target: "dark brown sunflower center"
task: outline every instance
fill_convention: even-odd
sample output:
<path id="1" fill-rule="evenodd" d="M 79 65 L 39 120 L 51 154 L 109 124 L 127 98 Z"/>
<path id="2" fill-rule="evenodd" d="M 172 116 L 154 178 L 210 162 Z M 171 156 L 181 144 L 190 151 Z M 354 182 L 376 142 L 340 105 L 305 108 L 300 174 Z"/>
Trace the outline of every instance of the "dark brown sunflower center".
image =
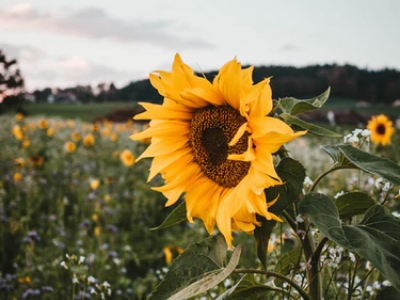
<path id="1" fill-rule="evenodd" d="M 238 111 L 228 106 L 216 107 L 210 106 L 199 110 L 194 113 L 194 117 L 191 123 L 189 138 L 192 148 L 195 161 L 199 164 L 206 177 L 212 180 L 219 185 L 226 188 L 231 188 L 236 187 L 247 174 L 250 167 L 250 162 L 227 160 L 229 154 L 241 154 L 247 150 L 249 133 L 245 132 L 238 142 L 232 146 L 228 145 L 235 135 L 240 127 L 247 121 Z"/>
<path id="2" fill-rule="evenodd" d="M 379 124 L 376 128 L 377 133 L 380 135 L 384 135 L 386 131 L 386 128 L 384 124 Z"/>

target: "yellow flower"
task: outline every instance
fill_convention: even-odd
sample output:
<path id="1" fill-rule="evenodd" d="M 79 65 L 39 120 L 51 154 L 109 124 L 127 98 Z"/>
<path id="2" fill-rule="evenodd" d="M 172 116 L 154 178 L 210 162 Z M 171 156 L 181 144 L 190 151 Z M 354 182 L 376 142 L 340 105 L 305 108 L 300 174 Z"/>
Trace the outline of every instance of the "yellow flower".
<path id="1" fill-rule="evenodd" d="M 48 128 L 47 131 L 47 136 L 52 137 L 54 133 L 54 130 L 52 128 Z"/>
<path id="2" fill-rule="evenodd" d="M 252 234 L 256 225 L 261 225 L 256 219 L 256 213 L 266 218 L 281 221 L 277 216 L 269 212 L 268 208 L 274 201 L 268 203 L 263 189 L 283 183 L 275 171 L 272 155 L 285 143 L 307 132 L 294 133 L 292 129 L 279 119 L 267 116 L 273 108 L 272 94 L 268 78 L 253 86 L 252 74 L 253 66 L 242 70 L 241 65 L 234 59 L 223 66 L 212 83 L 202 77 L 196 76 L 191 68 L 182 62 L 180 56 L 176 54 L 171 72 L 157 71 L 158 75 L 150 73 L 150 80 L 152 84 L 164 98 L 163 104 L 140 103 L 147 111 L 136 116 L 136 120 L 151 120 L 149 129 L 130 137 L 134 140 L 152 138 L 151 144 L 139 158 L 154 157 L 150 170 L 149 181 L 160 172 L 165 180 L 166 185 L 154 189 L 163 193 L 168 199 L 166 206 L 173 205 L 178 200 L 180 195 L 185 192 L 187 215 L 190 222 L 194 222 L 193 217 L 202 219 L 208 231 L 211 235 L 216 224 L 231 248 L 233 239 L 231 232 L 238 229 Z"/>
<path id="3" fill-rule="evenodd" d="M 18 113 L 17 112 L 16 117 L 17 122 L 19 122 L 23 120 L 24 119 L 24 115 L 22 113 Z"/>
<path id="4" fill-rule="evenodd" d="M 367 127 L 371 132 L 371 141 L 375 143 L 377 145 L 381 144 L 384 146 L 390 144 L 391 138 L 395 131 L 393 127 L 393 123 L 389 120 L 387 116 L 381 114 L 377 116 L 372 116 L 372 119 L 368 122 Z"/>
<path id="5" fill-rule="evenodd" d="M 101 227 L 97 226 L 95 226 L 94 229 L 94 235 L 96 236 L 100 236 L 101 234 Z"/>
<path id="6" fill-rule="evenodd" d="M 114 132 L 112 132 L 110 138 L 111 136 L 111 140 L 115 142 L 116 141 L 118 140 L 118 134 Z"/>
<path id="7" fill-rule="evenodd" d="M 69 141 L 65 143 L 64 148 L 66 152 L 71 153 L 75 152 L 76 148 L 76 144 L 70 141 Z"/>
<path id="8" fill-rule="evenodd" d="M 106 137 L 110 135 L 110 129 L 108 128 L 103 128 L 101 131 L 101 135 L 104 137 Z"/>
<path id="9" fill-rule="evenodd" d="M 28 162 L 33 165 L 35 166 L 39 166 L 43 165 L 43 157 L 37 154 L 35 155 L 34 155 L 28 158 Z"/>
<path id="10" fill-rule="evenodd" d="M 99 221 L 97 220 L 99 219 L 97 214 L 95 213 L 93 213 L 92 216 L 92 220 L 95 222 Z"/>
<path id="11" fill-rule="evenodd" d="M 12 130 L 12 132 L 14 136 L 17 140 L 22 140 L 24 136 L 21 130 L 20 126 L 16 125 L 15 125 Z"/>
<path id="12" fill-rule="evenodd" d="M 16 158 L 14 161 L 15 167 L 18 168 L 24 168 L 26 163 L 25 164 L 25 160 L 23 158 L 19 157 L 20 158 Z"/>
<path id="13" fill-rule="evenodd" d="M 135 157 L 130 150 L 126 149 L 120 153 L 120 158 L 124 165 L 129 167 L 133 165 L 135 161 Z"/>
<path id="14" fill-rule="evenodd" d="M 114 150 L 116 151 L 113 151 L 112 156 L 113 154 L 113 158 L 117 159 L 120 155 L 120 152 L 118 150 Z"/>
<path id="15" fill-rule="evenodd" d="M 22 143 L 22 147 L 24 148 L 28 148 L 30 145 L 30 141 L 28 139 L 24 139 Z"/>
<path id="16" fill-rule="evenodd" d="M 92 179 L 90 182 L 90 187 L 94 190 L 96 190 L 99 186 L 100 184 L 100 180 L 98 179 Z"/>
<path id="17" fill-rule="evenodd" d="M 29 126 L 30 130 L 33 131 L 36 129 L 36 125 L 34 123 L 30 123 Z"/>
<path id="18" fill-rule="evenodd" d="M 72 133 L 71 136 L 72 140 L 74 140 L 76 142 L 80 141 L 81 137 L 81 135 L 79 131 L 76 131 Z"/>
<path id="19" fill-rule="evenodd" d="M 120 132 L 124 131 L 124 127 L 125 129 L 124 125 L 120 124 L 116 125 L 117 132 L 118 131 Z"/>
<path id="20" fill-rule="evenodd" d="M 41 119 L 38 124 L 38 127 L 41 129 L 47 129 L 48 127 L 48 123 L 45 119 Z"/>
<path id="21" fill-rule="evenodd" d="M 69 119 L 68 121 L 67 119 L 67 124 L 69 128 L 74 128 L 75 126 L 75 122 L 74 121 Z"/>
<path id="22" fill-rule="evenodd" d="M 94 145 L 95 141 L 94 135 L 93 134 L 89 134 L 85 136 L 83 140 L 83 144 L 86 146 L 90 146 Z"/>
<path id="23" fill-rule="evenodd" d="M 170 264 L 172 261 L 173 255 L 170 247 L 165 247 L 163 250 L 165 256 L 165 260 L 167 264 Z"/>
<path id="24" fill-rule="evenodd" d="M 110 202 L 111 198 L 112 197 L 108 194 L 107 193 L 104 197 L 104 199 L 105 203 L 106 203 Z"/>
<path id="25" fill-rule="evenodd" d="M 94 123 L 96 124 L 93 124 L 91 128 L 93 132 L 98 132 L 100 129 L 100 124 L 98 123 Z"/>
<path id="26" fill-rule="evenodd" d="M 14 180 L 15 182 L 19 182 L 20 181 L 22 177 L 21 173 L 17 172 L 14 174 Z"/>

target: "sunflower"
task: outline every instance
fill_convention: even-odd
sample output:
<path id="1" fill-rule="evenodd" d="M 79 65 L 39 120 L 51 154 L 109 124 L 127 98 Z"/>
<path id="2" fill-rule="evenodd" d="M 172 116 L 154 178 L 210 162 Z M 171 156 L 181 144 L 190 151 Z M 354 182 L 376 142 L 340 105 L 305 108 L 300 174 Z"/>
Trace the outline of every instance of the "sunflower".
<path id="1" fill-rule="evenodd" d="M 81 137 L 81 135 L 79 131 L 74 131 L 71 135 L 72 140 L 76 142 L 80 141 Z"/>
<path id="2" fill-rule="evenodd" d="M 40 121 L 39 119 L 38 126 L 40 129 L 47 129 L 48 127 L 48 123 L 45 119 L 41 119 Z"/>
<path id="3" fill-rule="evenodd" d="M 66 142 L 64 146 L 64 150 L 69 153 L 71 153 L 75 152 L 76 148 L 76 144 L 70 141 Z"/>
<path id="4" fill-rule="evenodd" d="M 371 132 L 371 141 L 375 143 L 377 145 L 381 144 L 384 146 L 390 144 L 391 138 L 395 131 L 393 127 L 393 123 L 389 120 L 387 116 L 381 114 L 377 116 L 372 116 L 371 120 L 368 122 L 367 127 Z"/>
<path id="5" fill-rule="evenodd" d="M 84 145 L 90 147 L 88 146 L 93 146 L 95 142 L 95 138 L 93 134 L 89 134 L 84 137 L 83 142 Z"/>
<path id="6" fill-rule="evenodd" d="M 28 162 L 33 165 L 35 166 L 39 166 L 43 165 L 43 161 L 44 161 L 43 157 L 37 154 L 35 154 L 28 158 Z"/>
<path id="7" fill-rule="evenodd" d="M 128 167 L 132 166 L 133 165 L 135 161 L 135 157 L 130 150 L 126 149 L 120 153 L 120 158 L 124 165 Z"/>
<path id="8" fill-rule="evenodd" d="M 151 144 L 137 160 L 149 157 L 154 157 L 150 170 L 149 181 L 161 172 L 166 185 L 153 189 L 163 193 L 168 199 L 166 206 L 173 205 L 182 193 L 187 192 L 185 197 L 188 221 L 194 223 L 193 217 L 202 219 L 208 232 L 212 234 L 215 224 L 224 236 L 230 248 L 232 248 L 232 231 L 238 229 L 252 234 L 256 225 L 261 225 L 256 219 L 256 213 L 270 220 L 282 221 L 267 209 L 274 201 L 267 202 L 264 189 L 283 183 L 276 172 L 273 163 L 273 154 L 285 143 L 305 133 L 304 131 L 296 133 L 282 121 L 267 115 L 271 112 L 273 104 L 269 77 L 253 86 L 252 76 L 253 66 L 243 70 L 235 58 L 223 66 L 212 83 L 202 77 L 196 76 L 191 68 L 184 64 L 177 53 L 171 72 L 157 71 L 149 76 L 151 83 L 165 99 L 162 105 L 140 103 L 147 111 L 134 117 L 139 120 L 151 120 L 149 128 L 142 132 L 132 135 L 130 139 L 137 140 L 151 138 Z"/>

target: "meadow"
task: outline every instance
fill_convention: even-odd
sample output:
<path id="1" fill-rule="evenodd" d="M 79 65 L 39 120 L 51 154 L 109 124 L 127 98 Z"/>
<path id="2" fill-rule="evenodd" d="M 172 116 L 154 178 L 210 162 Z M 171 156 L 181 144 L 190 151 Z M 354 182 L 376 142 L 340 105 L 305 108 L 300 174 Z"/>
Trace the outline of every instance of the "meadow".
<path id="1" fill-rule="evenodd" d="M 106 121 L 95 123 L 87 123 L 92 116 L 102 114 L 111 107 L 105 104 L 95 110 L 89 105 L 79 120 L 49 116 L 55 112 L 42 112 L 42 116 L 23 117 L 1 116 L 0 155 L 0 299 L 145 299 L 159 283 L 168 269 L 170 262 L 192 243 L 209 236 L 200 221 L 193 224 L 184 221 L 165 230 L 149 230 L 162 223 L 174 207 L 164 209 L 165 197 L 150 188 L 163 184 L 160 177 L 147 184 L 149 160 L 134 161 L 147 146 L 149 141 L 134 142 L 128 138 L 133 133 L 147 126 L 131 122 L 123 123 L 111 123 Z M 319 188 L 333 197 L 342 191 L 351 191 L 361 188 L 378 199 L 384 196 L 376 177 L 368 175 L 357 176 L 359 171 L 342 171 L 327 177 Z M 333 164 L 330 158 L 320 150 L 319 145 L 325 141 L 311 135 L 287 144 L 294 158 L 300 160 L 306 167 L 308 177 L 312 179 Z M 277 229 L 269 249 L 272 266 L 278 262 L 277 255 L 295 247 L 294 236 L 288 233 L 287 225 L 281 224 Z M 246 267 L 260 266 L 255 254 L 254 237 L 240 232 L 235 237 L 235 243 L 242 243 L 244 247 L 240 265 Z M 360 299 L 366 299 L 382 288 L 384 280 L 378 274 L 361 287 Z M 378 154 L 399 162 L 400 156 L 397 150 L 400 143 L 400 137 L 396 132 L 391 146 L 372 149 Z M 400 210 L 395 199 L 398 189 L 392 189 L 389 194 L 388 204 L 394 212 Z M 327 247 L 325 251 L 327 256 L 326 263 L 332 263 L 329 254 L 337 250 Z M 338 290 L 346 288 L 340 280 L 332 279 Z M 218 289 L 200 299 L 215 299 Z M 336 131 L 346 134 L 351 130 L 337 127 Z M 341 140 L 326 139 L 326 144 L 332 144 Z M 228 287 L 234 283 L 225 281 L 220 288 Z M 40 111 L 27 108 L 33 116 Z M 72 116 L 66 112 L 64 116 Z"/>

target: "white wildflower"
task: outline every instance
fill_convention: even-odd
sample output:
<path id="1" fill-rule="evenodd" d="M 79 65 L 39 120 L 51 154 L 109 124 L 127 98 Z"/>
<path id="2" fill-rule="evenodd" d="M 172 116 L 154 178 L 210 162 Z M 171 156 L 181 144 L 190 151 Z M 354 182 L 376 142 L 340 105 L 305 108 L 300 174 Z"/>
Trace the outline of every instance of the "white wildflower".
<path id="1" fill-rule="evenodd" d="M 382 178 L 378 178 L 375 182 L 375 185 L 377 189 L 380 189 L 382 187 L 383 183 L 383 179 Z"/>
<path id="2" fill-rule="evenodd" d="M 349 256 L 350 260 L 354 263 L 356 260 L 356 259 L 355 255 L 351 252 L 349 252 Z"/>
<path id="3" fill-rule="evenodd" d="M 343 191 L 339 192 L 334 196 L 334 199 L 336 199 L 341 196 L 345 194 L 345 192 Z"/>
<path id="4" fill-rule="evenodd" d="M 66 269 L 68 269 L 68 267 L 65 262 L 66 261 L 63 261 L 59 264 Z"/>
<path id="5" fill-rule="evenodd" d="M 392 183 L 386 182 L 382 189 L 385 193 L 386 192 L 394 186 L 391 184 Z"/>
<path id="6" fill-rule="evenodd" d="M 310 178 L 311 177 L 306 176 L 303 183 L 305 186 L 310 186 L 314 183 L 313 182 Z"/>
<path id="7" fill-rule="evenodd" d="M 364 137 L 369 137 L 371 135 L 371 131 L 368 129 L 364 129 L 363 131 L 362 129 L 361 135 Z"/>
<path id="8" fill-rule="evenodd" d="M 348 141 L 350 143 L 354 143 L 352 142 L 357 143 L 359 142 L 359 138 L 357 136 L 353 136 L 349 138 Z"/>
<path id="9" fill-rule="evenodd" d="M 108 288 L 111 286 L 107 281 L 105 281 L 102 283 L 103 287 Z"/>

